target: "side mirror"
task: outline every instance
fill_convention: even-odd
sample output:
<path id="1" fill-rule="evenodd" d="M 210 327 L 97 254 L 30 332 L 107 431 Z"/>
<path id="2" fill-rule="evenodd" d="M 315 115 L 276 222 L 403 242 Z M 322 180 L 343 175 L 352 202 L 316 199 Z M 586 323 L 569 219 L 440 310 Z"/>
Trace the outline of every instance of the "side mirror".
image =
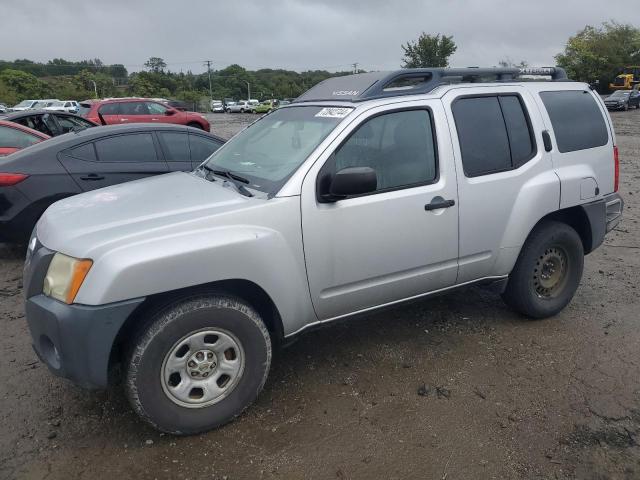
<path id="1" fill-rule="evenodd" d="M 170 116 L 175 114 L 176 112 L 176 111 L 172 109 L 168 109 L 165 111 L 165 115 L 169 115 Z"/>
<path id="2" fill-rule="evenodd" d="M 323 196 L 327 201 L 336 201 L 354 195 L 359 195 L 375 191 L 377 187 L 377 175 L 374 169 L 367 167 L 348 167 L 338 171 L 331 180 L 328 194 Z"/>

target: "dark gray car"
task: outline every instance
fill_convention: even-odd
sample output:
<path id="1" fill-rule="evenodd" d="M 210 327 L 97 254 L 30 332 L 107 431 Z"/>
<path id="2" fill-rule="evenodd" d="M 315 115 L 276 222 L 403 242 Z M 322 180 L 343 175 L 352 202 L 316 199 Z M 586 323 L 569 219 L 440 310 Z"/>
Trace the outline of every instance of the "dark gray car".
<path id="1" fill-rule="evenodd" d="M 0 115 L 0 119 L 18 123 L 22 125 L 41 132 L 52 137 L 75 131 L 97 126 L 97 124 L 76 114 L 64 112 L 41 110 L 26 110 L 22 111 L 11 112 Z"/>
<path id="2" fill-rule="evenodd" d="M 194 128 L 178 125 L 137 124 L 98 127 L 59 136 L 25 149 L 0 160 L 0 239 L 7 241 L 26 241 L 37 220 L 48 207 L 57 200 L 87 191 L 154 175 L 177 171 L 191 171 L 224 143 L 223 139 Z"/>

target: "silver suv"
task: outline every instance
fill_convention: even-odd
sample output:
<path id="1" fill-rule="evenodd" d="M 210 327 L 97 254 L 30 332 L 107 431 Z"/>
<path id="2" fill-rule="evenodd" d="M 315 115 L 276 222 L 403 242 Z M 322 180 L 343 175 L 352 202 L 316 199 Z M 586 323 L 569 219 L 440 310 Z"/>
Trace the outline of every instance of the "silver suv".
<path id="1" fill-rule="evenodd" d="M 105 388 L 111 367 L 122 365 L 125 391 L 135 412 L 158 429 L 176 434 L 192 434 L 216 427 L 236 417 L 257 397 L 267 379 L 274 345 L 282 344 L 308 328 L 379 308 L 473 284 L 494 284 L 511 307 L 530 319 L 555 315 L 571 301 L 582 276 L 584 255 L 595 249 L 620 219 L 623 205 L 618 193 L 618 158 L 614 133 L 604 103 L 584 84 L 569 81 L 561 68 L 521 71 L 510 69 L 427 69 L 369 73 L 328 79 L 289 104 L 268 114 L 234 137 L 192 173 L 177 172 L 89 192 L 57 202 L 44 213 L 29 244 L 25 269 L 26 314 L 36 352 L 54 373 L 89 388 Z M 521 73 L 547 75 L 550 81 L 521 78 Z"/>

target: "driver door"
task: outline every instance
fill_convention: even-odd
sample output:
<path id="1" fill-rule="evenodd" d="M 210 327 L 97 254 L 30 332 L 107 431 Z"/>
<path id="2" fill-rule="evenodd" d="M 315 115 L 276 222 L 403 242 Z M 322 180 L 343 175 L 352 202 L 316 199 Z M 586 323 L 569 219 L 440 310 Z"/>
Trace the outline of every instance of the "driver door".
<path id="1" fill-rule="evenodd" d="M 336 139 L 332 152 L 326 152 L 305 177 L 301 198 L 303 240 L 310 292 L 316 313 L 321 321 L 409 298 L 455 285 L 458 266 L 458 213 L 456 179 L 450 140 L 442 107 L 438 102 L 412 102 L 415 106 L 399 108 L 383 107 L 376 109 L 354 127 Z M 323 200 L 323 190 L 337 170 L 353 166 L 374 168 L 379 184 L 374 192 L 329 202 Z M 442 205 L 445 199 L 449 207 L 431 209 L 436 205 Z"/>

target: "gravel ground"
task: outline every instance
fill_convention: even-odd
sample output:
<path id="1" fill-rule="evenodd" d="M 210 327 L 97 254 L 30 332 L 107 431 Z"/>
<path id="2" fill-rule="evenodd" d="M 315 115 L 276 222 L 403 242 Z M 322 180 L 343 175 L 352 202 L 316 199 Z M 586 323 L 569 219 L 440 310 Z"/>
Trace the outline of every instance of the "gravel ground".
<path id="1" fill-rule="evenodd" d="M 639 205 L 640 110 L 612 114 L 621 151 L 622 193 L 626 202 L 625 219 L 598 250 L 587 257 L 583 281 L 572 304 L 555 318 L 529 322 L 510 311 L 496 294 L 477 288 L 423 301 L 309 333 L 274 358 L 271 375 L 256 404 L 232 424 L 199 437 L 175 438 L 157 433 L 135 418 L 118 387 L 106 392 L 87 392 L 51 375 L 33 354 L 25 321 L 21 291 L 22 252 L 0 244 L 0 319 L 4 334 L 0 338 L 0 478 L 93 478 L 250 479 L 290 478 L 335 479 L 382 478 L 521 478 L 640 479 L 640 331 L 638 327 L 640 262 Z M 227 137 L 255 118 L 255 115 L 212 115 L 212 131 Z"/>

